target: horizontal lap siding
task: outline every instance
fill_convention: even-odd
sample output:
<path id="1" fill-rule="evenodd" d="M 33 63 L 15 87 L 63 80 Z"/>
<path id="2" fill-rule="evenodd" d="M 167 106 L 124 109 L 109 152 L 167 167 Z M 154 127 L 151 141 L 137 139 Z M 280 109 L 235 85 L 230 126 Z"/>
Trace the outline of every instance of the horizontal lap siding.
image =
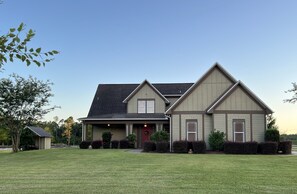
<path id="1" fill-rule="evenodd" d="M 214 116 L 214 129 L 215 129 L 222 132 L 226 133 L 227 132 L 226 127 L 226 118 L 225 114 L 216 114 L 212 115 Z"/>
<path id="2" fill-rule="evenodd" d="M 102 133 L 106 131 L 109 132 L 109 131 L 113 134 L 112 136 L 112 140 L 121 140 L 126 138 L 126 130 L 124 129 L 116 129 L 110 128 L 112 129 L 102 128 L 94 126 L 93 129 L 93 140 L 102 140 Z"/>
<path id="3" fill-rule="evenodd" d="M 228 139 L 229 141 L 233 141 L 234 137 L 233 136 L 233 120 L 237 119 L 244 120 L 245 122 L 245 133 L 246 141 L 251 141 L 251 133 L 250 118 L 250 114 L 228 114 Z"/>
<path id="4" fill-rule="evenodd" d="M 210 149 L 208 141 L 209 136 L 210 132 L 214 129 L 213 122 L 213 117 L 209 115 L 204 115 L 204 140 L 206 143 L 207 149 Z"/>
<path id="5" fill-rule="evenodd" d="M 186 140 L 186 132 L 187 134 L 186 128 L 186 124 L 187 120 L 196 120 L 198 125 L 198 140 L 202 140 L 203 139 L 202 134 L 202 115 L 200 114 L 184 114 L 182 115 L 181 116 L 181 140 Z"/>
<path id="6" fill-rule="evenodd" d="M 179 133 L 180 135 L 179 120 L 179 115 L 172 115 L 172 127 L 171 125 L 172 129 L 172 141 L 176 141 L 180 140 L 180 136 Z"/>

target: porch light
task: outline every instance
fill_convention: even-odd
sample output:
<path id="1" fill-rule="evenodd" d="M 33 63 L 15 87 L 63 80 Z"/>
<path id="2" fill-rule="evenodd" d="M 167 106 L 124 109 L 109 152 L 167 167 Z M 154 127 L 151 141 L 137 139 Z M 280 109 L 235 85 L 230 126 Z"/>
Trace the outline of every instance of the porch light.
<path id="1" fill-rule="evenodd" d="M 144 124 L 144 127 L 147 127 L 147 124 Z"/>
<path id="2" fill-rule="evenodd" d="M 110 127 L 110 124 L 107 124 L 108 127 Z"/>

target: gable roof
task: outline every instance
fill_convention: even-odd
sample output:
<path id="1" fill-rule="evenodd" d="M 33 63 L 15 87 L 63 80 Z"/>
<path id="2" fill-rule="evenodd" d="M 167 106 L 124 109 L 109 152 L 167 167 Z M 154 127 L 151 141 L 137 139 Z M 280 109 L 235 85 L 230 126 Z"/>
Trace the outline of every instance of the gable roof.
<path id="1" fill-rule="evenodd" d="M 124 99 L 123 102 L 123 103 L 127 103 L 137 92 L 141 90 L 142 87 L 146 84 L 155 92 L 166 102 L 164 103 L 169 103 L 169 101 L 154 87 L 148 80 L 144 80 L 138 87 L 137 85 L 137 88 L 127 96 L 128 97 Z"/>
<path id="2" fill-rule="evenodd" d="M 26 126 L 28 127 L 25 127 L 25 129 L 27 128 L 29 129 L 38 136 L 41 137 L 47 137 L 51 138 L 51 135 L 48 133 L 43 129 L 39 127 L 30 126 Z"/>
<path id="3" fill-rule="evenodd" d="M 248 95 L 264 110 L 266 114 L 271 114 L 274 112 L 258 97 L 246 86 L 240 81 L 238 81 L 225 93 L 216 101 L 208 108 L 206 112 L 209 113 L 213 113 L 213 112 L 220 104 L 224 102 L 224 100 L 228 98 L 238 87 L 241 87 L 247 94 Z"/>
<path id="4" fill-rule="evenodd" d="M 222 66 L 217 63 L 215 63 L 200 79 L 196 82 L 180 97 L 165 113 L 166 114 L 168 114 L 175 108 L 187 97 L 191 94 L 191 92 L 195 90 L 208 76 L 209 75 L 216 69 L 217 69 L 221 72 L 234 84 L 237 82 L 235 78 L 225 70 Z"/>
<path id="5" fill-rule="evenodd" d="M 103 115 L 114 114 L 127 114 L 127 103 L 122 103 L 140 84 L 99 84 L 96 91 L 87 117 L 98 117 Z M 194 83 L 162 83 L 160 84 L 150 84 L 154 87 L 164 96 L 169 95 L 174 95 L 178 94 L 181 95 L 189 89 Z"/>

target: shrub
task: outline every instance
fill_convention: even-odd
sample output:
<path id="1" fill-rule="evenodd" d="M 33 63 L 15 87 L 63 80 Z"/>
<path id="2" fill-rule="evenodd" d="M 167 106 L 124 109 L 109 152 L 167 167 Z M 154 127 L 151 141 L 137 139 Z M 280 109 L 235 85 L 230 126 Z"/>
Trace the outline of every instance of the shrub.
<path id="1" fill-rule="evenodd" d="M 125 149 L 129 148 L 129 141 L 125 139 L 124 140 L 120 140 L 119 145 L 120 143 L 120 149 Z"/>
<path id="2" fill-rule="evenodd" d="M 276 142 L 263 142 L 265 143 L 260 143 L 259 146 L 259 153 L 264 154 L 276 154 L 278 149 L 278 143 Z"/>
<path id="3" fill-rule="evenodd" d="M 192 147 L 193 153 L 205 153 L 206 151 L 206 143 L 203 141 L 193 141 L 192 143 Z"/>
<path id="4" fill-rule="evenodd" d="M 103 144 L 103 148 L 107 149 L 110 148 L 110 144 L 112 136 L 111 132 L 103 132 L 102 136 Z"/>
<path id="5" fill-rule="evenodd" d="M 209 136 L 209 144 L 211 149 L 215 151 L 222 150 L 224 149 L 224 145 L 225 133 L 220 131 L 212 130 Z"/>
<path id="6" fill-rule="evenodd" d="M 291 154 L 292 152 L 292 141 L 281 141 L 283 142 L 279 142 L 278 146 L 278 150 L 281 151 L 282 154 Z"/>
<path id="7" fill-rule="evenodd" d="M 254 141 L 252 142 L 245 142 L 244 145 L 244 153 L 247 154 L 257 154 L 258 147 L 258 143 Z"/>
<path id="8" fill-rule="evenodd" d="M 159 130 L 161 131 L 158 131 L 154 133 L 150 136 L 150 140 L 156 142 L 168 142 L 169 140 L 169 133 L 163 130 Z"/>
<path id="9" fill-rule="evenodd" d="M 169 151 L 169 143 L 166 141 L 162 141 L 164 142 L 157 142 L 156 145 L 156 152 L 161 153 L 165 153 Z"/>
<path id="10" fill-rule="evenodd" d="M 91 144 L 91 141 L 82 141 L 79 146 L 81 150 L 82 149 L 88 149 Z"/>
<path id="11" fill-rule="evenodd" d="M 143 152 L 151 152 L 156 150 L 156 146 L 155 142 L 151 141 L 146 141 L 145 143 L 144 141 Z"/>
<path id="12" fill-rule="evenodd" d="M 278 130 L 276 129 L 267 129 L 265 132 L 265 141 L 268 142 L 279 142 L 280 138 L 280 135 Z"/>
<path id="13" fill-rule="evenodd" d="M 39 148 L 37 146 L 33 145 L 24 145 L 21 147 L 22 151 L 38 150 Z"/>
<path id="14" fill-rule="evenodd" d="M 178 153 L 188 153 L 188 142 L 186 141 L 174 141 L 173 144 L 173 152 Z"/>
<path id="15" fill-rule="evenodd" d="M 102 141 L 101 140 L 97 140 L 95 141 L 94 141 L 91 143 L 92 149 L 100 149 L 100 148 L 102 145 Z"/>
<path id="16" fill-rule="evenodd" d="M 127 139 L 129 143 L 128 148 L 135 148 L 136 136 L 136 134 L 134 133 L 130 134 L 125 138 Z"/>
<path id="17" fill-rule="evenodd" d="M 113 149 L 117 149 L 119 146 L 119 141 L 117 140 L 112 140 L 111 142 L 111 146 Z"/>
<path id="18" fill-rule="evenodd" d="M 225 142 L 224 145 L 224 153 L 229 154 L 244 154 L 244 143 L 240 142 Z"/>

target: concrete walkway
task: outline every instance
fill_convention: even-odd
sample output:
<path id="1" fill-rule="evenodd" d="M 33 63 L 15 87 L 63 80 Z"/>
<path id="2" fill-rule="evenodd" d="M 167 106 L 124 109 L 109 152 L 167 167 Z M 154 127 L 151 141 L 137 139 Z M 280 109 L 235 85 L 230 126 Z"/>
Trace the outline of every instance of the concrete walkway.
<path id="1" fill-rule="evenodd" d="M 128 150 L 128 152 L 136 154 L 138 154 L 142 153 L 143 150 L 141 149 L 130 149 L 132 150 Z"/>

